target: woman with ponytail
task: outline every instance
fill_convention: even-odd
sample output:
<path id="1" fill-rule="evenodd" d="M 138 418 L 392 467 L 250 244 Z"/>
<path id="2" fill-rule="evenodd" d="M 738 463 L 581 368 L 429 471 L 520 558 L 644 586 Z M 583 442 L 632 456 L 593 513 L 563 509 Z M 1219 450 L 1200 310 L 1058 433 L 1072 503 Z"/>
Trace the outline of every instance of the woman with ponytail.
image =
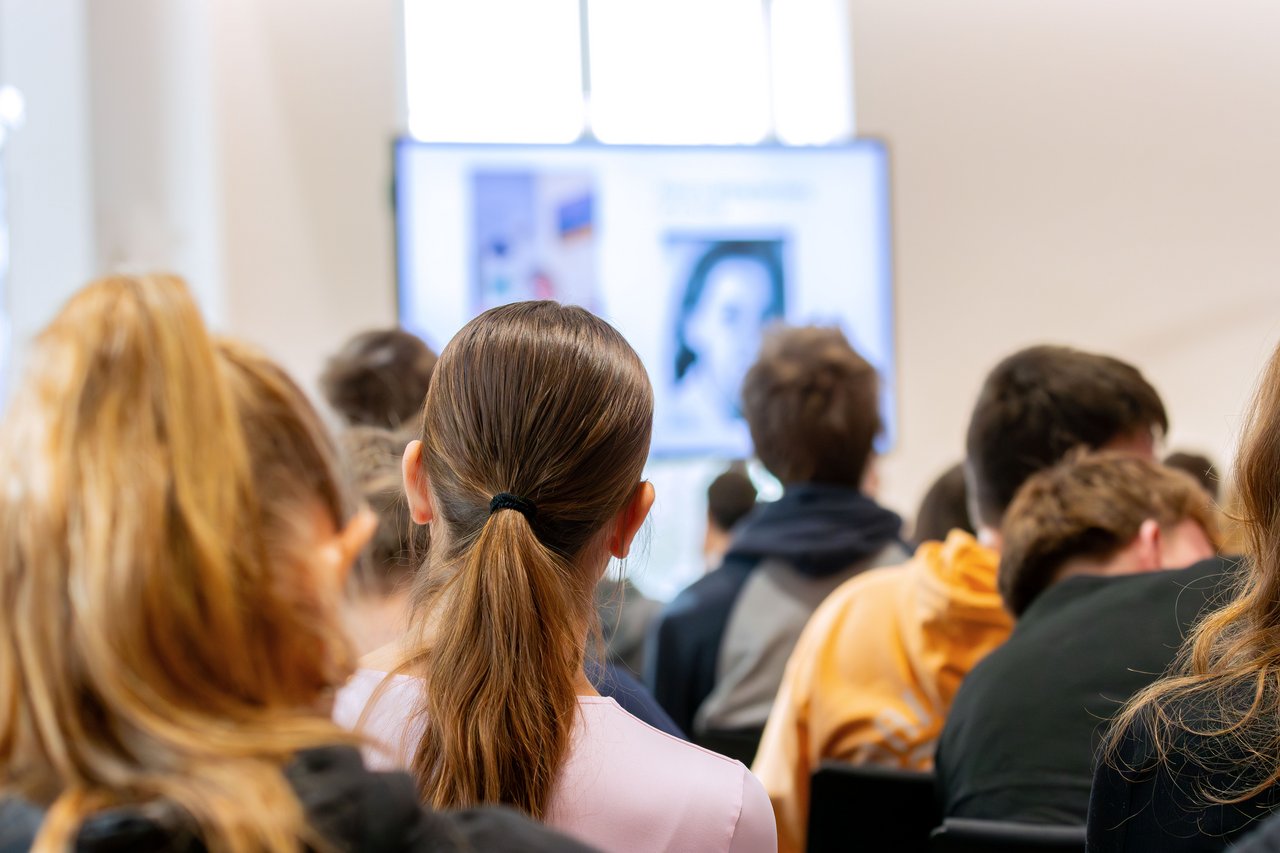
<path id="1" fill-rule="evenodd" d="M 340 629 L 339 593 L 352 560 L 373 533 L 371 515 L 351 512 L 324 427 L 301 393 L 278 367 L 243 347 L 211 340 L 183 283 L 168 277 L 118 278 L 93 283 L 72 299 L 34 344 L 27 373 L 0 430 L 0 760 L 0 849 L 221 851 L 376 850 L 565 849 L 568 845 L 507 816 L 434 816 L 422 810 L 408 776 L 366 772 L 351 738 L 327 719 L 326 694 L 352 670 L 352 653 Z"/>
<path id="2" fill-rule="evenodd" d="M 1119 714 L 1103 744 L 1089 805 L 1088 842 L 1089 851 L 1212 851 L 1225 849 L 1280 805 L 1280 347 L 1264 372 L 1249 413 L 1235 464 L 1234 483 L 1239 499 L 1238 515 L 1247 551 L 1229 601 L 1203 618 L 1185 644 L 1172 672 L 1132 698 Z M 1250 850 L 1273 850 L 1279 832 Z"/>
<path id="3" fill-rule="evenodd" d="M 525 302 L 492 309 L 467 324 L 445 348 L 436 367 L 423 414 L 422 436 L 404 452 L 404 475 L 411 514 L 417 523 L 430 525 L 431 551 L 412 595 L 411 634 L 386 668 L 362 670 L 338 699 L 337 716 L 387 745 L 393 758 L 413 769 L 423 801 L 438 808 L 493 803 L 507 804 L 606 851 L 774 851 L 776 844 L 772 810 L 760 783 L 740 764 L 660 733 L 596 694 L 583 672 L 595 618 L 594 589 L 611 558 L 626 558 L 655 498 L 652 486 L 641 479 L 648 452 L 652 422 L 652 388 L 639 358 L 615 329 L 586 311 L 549 302 Z"/>

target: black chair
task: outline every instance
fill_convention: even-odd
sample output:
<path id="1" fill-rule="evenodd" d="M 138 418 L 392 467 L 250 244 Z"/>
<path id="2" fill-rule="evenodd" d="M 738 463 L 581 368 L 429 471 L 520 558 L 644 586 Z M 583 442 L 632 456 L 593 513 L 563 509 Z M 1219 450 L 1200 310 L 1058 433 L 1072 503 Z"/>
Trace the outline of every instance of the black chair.
<path id="1" fill-rule="evenodd" d="M 749 767 L 753 762 L 763 734 L 762 729 L 745 729 L 741 730 L 712 730 L 696 736 L 692 739 L 697 745 L 741 762 Z"/>
<path id="2" fill-rule="evenodd" d="M 1022 823 L 958 818 L 949 818 L 932 833 L 930 850 L 934 853 L 1037 853 L 1085 853 L 1085 827 Z"/>
<path id="3" fill-rule="evenodd" d="M 827 761 L 812 775 L 807 850 L 811 853 L 826 853 L 830 851 L 892 851 L 896 853 L 928 853 L 931 831 L 940 821 L 933 774 Z"/>

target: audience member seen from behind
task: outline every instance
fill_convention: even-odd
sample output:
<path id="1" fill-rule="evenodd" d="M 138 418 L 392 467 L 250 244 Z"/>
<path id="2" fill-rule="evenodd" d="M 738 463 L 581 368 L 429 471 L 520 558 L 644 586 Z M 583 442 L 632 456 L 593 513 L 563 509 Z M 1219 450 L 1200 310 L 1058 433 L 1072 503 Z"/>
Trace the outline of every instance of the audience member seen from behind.
<path id="1" fill-rule="evenodd" d="M 395 758 L 413 768 L 423 799 L 438 808 L 504 802 L 607 851 L 692 850 L 773 851 L 776 845 L 772 814 L 759 782 L 741 765 L 658 732 L 597 695 L 584 674 L 584 659 L 594 617 L 593 591 L 611 557 L 625 558 L 654 498 L 652 486 L 641 480 L 652 429 L 652 390 L 638 356 L 611 326 L 581 309 L 533 301 L 491 309 L 467 324 L 443 350 L 424 411 L 422 439 L 405 450 L 404 475 L 413 519 L 431 526 L 432 552 L 413 594 L 411 635 L 397 665 L 360 672 L 337 700 L 337 716 L 387 744 Z"/>
<path id="2" fill-rule="evenodd" d="M 1220 479 L 1217 466 L 1206 455 L 1190 452 L 1180 451 L 1169 454 L 1164 460 L 1164 464 L 1170 467 L 1187 473 L 1194 477 L 1216 502 L 1220 496 Z"/>
<path id="3" fill-rule="evenodd" d="M 965 483 L 964 466 L 962 462 L 954 465 L 937 478 L 926 493 L 918 509 L 911 539 L 918 545 L 932 541 L 944 541 L 952 530 L 960 530 L 972 535 L 975 531 L 969 517 L 967 488 Z"/>
<path id="4" fill-rule="evenodd" d="M 1003 544 L 998 581 L 1003 601 L 1018 622 L 1008 640 L 979 663 L 960 685 L 941 737 L 935 765 L 945 816 L 1084 826 L 1095 758 L 1107 722 L 1125 701 L 1165 672 L 1197 617 L 1214 601 L 1220 584 L 1231 575 L 1225 563 L 1213 558 L 1218 522 L 1209 497 L 1192 477 L 1151 461 L 1124 454 L 1102 453 L 1073 460 L 1032 477 L 1020 490 L 1002 523 Z"/>
<path id="5" fill-rule="evenodd" d="M 377 530 L 367 551 L 355 564 L 349 599 L 352 630 L 359 654 L 363 655 L 399 640 L 405 631 L 410 587 L 415 570 L 427 553 L 427 528 L 412 524 L 402 485 L 400 461 L 406 441 L 396 433 L 381 428 L 362 426 L 351 428 L 340 435 L 339 444 L 355 485 L 365 503 L 377 516 Z"/>
<path id="6" fill-rule="evenodd" d="M 103 279 L 74 296 L 34 344 L 31 366 L 0 430 L 0 460 L 8 478 L 0 500 L 0 594 L 11 607 L 0 627 L 0 688 L 6 698 L 0 717 L 0 849 L 296 851 L 300 849 L 447 850 L 481 847 L 571 849 L 534 826 L 501 814 L 434 815 L 421 811 L 409 776 L 367 772 L 347 736 L 323 716 L 324 696 L 350 673 L 352 654 L 337 621 L 341 586 L 351 561 L 372 532 L 372 518 L 348 511 L 329 439 L 304 396 L 277 367 L 241 347 L 213 344 L 183 283 L 171 277 Z"/>
<path id="7" fill-rule="evenodd" d="M 1077 447 L 1122 449 L 1152 457 L 1156 434 L 1167 430 L 1167 418 L 1159 396 L 1134 367 L 1115 359 L 1062 347 L 1042 346 L 1019 351 L 999 364 L 986 379 L 971 416 L 966 440 L 966 473 L 977 538 L 956 529 L 942 542 L 926 542 L 906 565 L 867 573 L 844 584 L 825 601 L 809 622 L 791 658 L 754 766 L 776 806 L 781 850 L 803 850 L 808 809 L 810 775 L 825 758 L 924 770 L 932 768 L 936 743 L 957 688 L 972 667 L 1007 638 L 1012 625 L 996 587 L 1002 517 L 1018 488 L 1034 473 L 1055 464 Z"/>
<path id="8" fill-rule="evenodd" d="M 745 463 L 737 461 L 713 480 L 707 491 L 708 516 L 703 548 L 704 562 L 709 571 L 718 568 L 730 546 L 733 533 L 739 522 L 755 509 L 758 493 L 747 472 Z"/>
<path id="9" fill-rule="evenodd" d="M 1174 673 L 1143 691 L 1127 705 L 1108 735 L 1094 780 L 1088 818 L 1089 849 L 1100 851 L 1203 851 L 1224 849 L 1280 804 L 1280 582 L 1280 348 L 1264 372 L 1248 418 L 1235 465 L 1233 481 L 1248 545 L 1236 595 L 1228 604 L 1203 619 L 1184 646 Z"/>
<path id="10" fill-rule="evenodd" d="M 656 697 L 678 723 L 697 738 L 712 732 L 759 732 L 768 716 L 790 651 L 810 615 L 831 590 L 850 577 L 868 569 L 901 561 L 907 553 L 900 537 L 901 519 L 859 490 L 880 428 L 877 374 L 836 328 L 803 327 L 778 330 L 766 338 L 757 362 L 749 369 L 743 388 L 743 408 L 760 462 L 783 483 L 783 497 L 756 510 L 739 524 L 722 565 L 680 593 L 655 624 L 647 677 Z"/>
<path id="11" fill-rule="evenodd" d="M 349 426 L 370 426 L 396 430 L 411 422 L 420 413 L 438 356 L 422 340 L 403 330 L 394 328 L 369 331 L 356 335 L 329 359 L 320 381 L 323 393 L 328 403 Z"/>

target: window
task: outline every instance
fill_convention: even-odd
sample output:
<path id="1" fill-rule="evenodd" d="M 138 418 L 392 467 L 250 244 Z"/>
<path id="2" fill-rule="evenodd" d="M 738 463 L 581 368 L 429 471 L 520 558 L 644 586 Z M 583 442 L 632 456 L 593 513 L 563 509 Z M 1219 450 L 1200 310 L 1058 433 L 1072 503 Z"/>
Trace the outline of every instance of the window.
<path id="1" fill-rule="evenodd" d="M 847 7 L 842 0 L 571 0 L 405 0 L 405 62 L 409 131 L 415 137 L 435 141 L 510 142 L 573 142 L 581 137 L 589 121 L 594 136 L 606 143 L 705 144 L 752 144 L 776 138 L 788 144 L 825 144 L 852 136 L 854 121 Z"/>

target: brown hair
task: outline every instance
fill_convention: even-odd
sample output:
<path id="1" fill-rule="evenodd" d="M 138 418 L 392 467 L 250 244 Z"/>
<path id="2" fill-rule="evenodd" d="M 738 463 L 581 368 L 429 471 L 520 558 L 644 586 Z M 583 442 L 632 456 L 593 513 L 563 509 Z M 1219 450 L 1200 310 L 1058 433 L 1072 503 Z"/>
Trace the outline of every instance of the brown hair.
<path id="1" fill-rule="evenodd" d="M 944 541 L 952 530 L 959 529 L 971 534 L 975 532 L 969 513 L 963 462 L 955 464 L 940 475 L 929 488 L 918 509 L 912 535 L 915 542 L 921 544 L 927 541 Z"/>
<path id="2" fill-rule="evenodd" d="M 364 425 L 396 429 L 418 416 L 429 387 L 438 356 L 421 339 L 403 330 L 394 328 L 368 331 L 355 336 L 330 358 L 320 380 L 322 391 L 330 406 L 351 425 Z"/>
<path id="3" fill-rule="evenodd" d="M 613 520 L 640 487 L 652 426 L 652 389 L 640 359 L 616 330 L 587 311 L 550 302 L 524 302 L 491 309 L 467 324 L 443 351 L 423 415 L 423 460 L 435 511 L 428 568 L 415 582 L 411 619 L 416 633 L 402 669 L 421 673 L 426 681 L 421 717 L 425 729 L 411 762 L 425 800 L 438 808 L 504 802 L 541 819 L 567 749 L 576 714 L 576 684 L 594 611 L 593 590 L 607 556 L 605 537 Z M 492 497 L 507 492 L 534 504 L 533 513 L 489 509 Z"/>
<path id="4" fill-rule="evenodd" d="M 1195 478 L 1209 495 L 1216 501 L 1220 496 L 1220 480 L 1217 467 L 1210 458 L 1202 454 L 1183 451 L 1171 453 L 1165 457 L 1163 464 L 1167 466 L 1184 472 Z"/>
<path id="5" fill-rule="evenodd" d="M 722 531 L 729 531 L 745 516 L 756 507 L 758 492 L 748 474 L 744 463 L 739 461 L 731 464 L 729 468 L 717 476 L 708 487 L 707 496 L 709 521 Z"/>
<path id="6" fill-rule="evenodd" d="M 1043 591 L 1052 585 L 1059 570 L 1067 560 L 1083 557 L 1105 560 L 1132 542 L 1148 518 L 1166 529 L 1189 519 L 1199 524 L 1211 542 L 1218 540 L 1217 520 L 1209 497 L 1195 480 L 1186 474 L 1128 453 L 1100 453 L 1080 456 L 1032 476 L 1019 491 L 1005 515 L 998 584 L 1006 609 L 1018 618 Z"/>
<path id="7" fill-rule="evenodd" d="M 380 596 L 390 595 L 409 579 L 427 553 L 429 541 L 428 528 L 412 524 L 404 493 L 401 472 L 401 456 L 409 438 L 405 435 L 377 427 L 357 426 L 340 433 L 339 443 L 356 488 L 365 502 L 378 516 L 378 526 L 366 554 L 354 566 L 353 581 L 358 593 Z"/>
<path id="8" fill-rule="evenodd" d="M 1242 802 L 1280 783 L 1280 607 L 1280 348 L 1276 350 L 1265 368 L 1248 413 L 1232 478 L 1238 497 L 1239 522 L 1247 539 L 1246 560 L 1235 594 L 1227 604 L 1202 619 L 1184 645 L 1172 674 L 1135 695 L 1114 722 L 1104 746 L 1104 759 L 1118 764 L 1117 750 L 1125 732 L 1137 726 L 1149 730 L 1153 765 L 1169 764 L 1178 750 L 1182 775 L 1193 775 L 1195 767 L 1217 773 L 1226 765 L 1235 784 L 1217 789 L 1201 784 L 1194 793 L 1205 805 Z M 1198 741 L 1201 750 L 1179 750 L 1179 744 Z"/>
<path id="9" fill-rule="evenodd" d="M 766 336 L 758 359 L 748 372 L 743 385 L 743 410 L 759 460 L 784 484 L 812 482 L 859 486 L 870 457 L 874 440 L 881 428 L 878 406 L 878 380 L 874 368 L 852 348 L 840 329 L 809 326 L 779 329 Z"/>
<path id="10" fill-rule="evenodd" d="M 966 474 L 973 522 L 1000 528 L 1005 511 L 1020 486 L 1035 472 L 1053 465 L 1077 448 L 1100 449 L 1114 440 L 1155 430 L 1167 433 L 1168 419 L 1160 396 L 1135 367 L 1118 359 L 1059 346 L 1034 346 L 1011 355 L 995 367 L 984 382 L 969 422 L 966 443 Z"/>
<path id="11" fill-rule="evenodd" d="M 27 373 L 0 432 L 0 466 L 8 484 L 0 493 L 0 595 L 7 607 L 0 633 L 0 775 L 4 792 L 50 806 L 34 848 L 45 851 L 68 849 L 84 819 L 101 808 L 150 802 L 167 803 L 188 813 L 211 851 L 295 850 L 312 840 L 300 805 L 281 769 L 295 751 L 348 739 L 330 721 L 306 709 L 348 676 L 354 662 L 339 629 L 337 597 L 304 580 L 300 518 L 321 513 L 338 526 L 346 515 L 329 439 L 303 396 L 275 365 L 234 344 L 215 348 L 185 287 L 172 277 L 102 279 L 74 296 L 35 343 Z"/>

